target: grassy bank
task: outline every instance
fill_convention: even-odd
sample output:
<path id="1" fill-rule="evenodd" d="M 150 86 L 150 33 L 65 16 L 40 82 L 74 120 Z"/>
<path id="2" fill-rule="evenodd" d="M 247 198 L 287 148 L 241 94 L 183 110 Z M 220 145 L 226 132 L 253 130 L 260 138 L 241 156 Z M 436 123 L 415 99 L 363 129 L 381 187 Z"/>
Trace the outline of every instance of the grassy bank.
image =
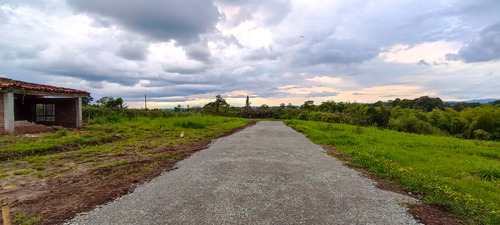
<path id="1" fill-rule="evenodd" d="M 190 144 L 217 137 L 237 127 L 243 126 L 247 121 L 243 119 L 205 116 L 193 116 L 189 117 L 178 117 L 150 119 L 142 117 L 130 119 L 122 117 L 114 117 L 87 124 L 80 131 L 63 129 L 59 131 L 28 135 L 20 135 L 0 136 L 0 164 L 2 168 L 1 178 L 19 175 L 13 171 L 9 171 L 9 164 L 19 165 L 24 164 L 29 165 L 21 175 L 37 174 L 39 177 L 52 176 L 43 172 L 48 167 L 69 159 L 78 161 L 93 162 L 94 167 L 99 166 L 99 157 L 104 156 L 108 159 L 106 163 L 113 163 L 111 156 L 121 154 L 147 154 L 157 147 L 166 148 Z M 181 132 L 184 132 L 184 137 L 180 137 Z M 16 166 L 12 168 L 20 168 Z"/>
<path id="2" fill-rule="evenodd" d="M 420 194 L 426 203 L 438 204 L 450 209 L 457 216 L 471 223 L 500 224 L 500 150 L 500 143 L 491 141 L 463 140 L 451 137 L 431 136 L 403 133 L 369 127 L 357 127 L 351 125 L 292 120 L 285 123 L 289 126 L 306 134 L 314 143 L 331 145 L 335 147 L 341 152 L 351 158 L 356 166 L 364 167 L 377 176 L 394 178 L 397 182 L 401 183 L 406 190 Z"/>

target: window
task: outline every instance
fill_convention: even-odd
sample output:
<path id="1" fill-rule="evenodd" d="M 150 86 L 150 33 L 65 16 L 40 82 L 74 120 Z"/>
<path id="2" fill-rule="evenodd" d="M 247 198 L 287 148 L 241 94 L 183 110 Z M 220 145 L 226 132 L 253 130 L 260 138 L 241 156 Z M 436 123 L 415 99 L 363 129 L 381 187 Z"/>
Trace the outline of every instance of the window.
<path id="1" fill-rule="evenodd" d="M 55 122 L 55 104 L 36 104 L 36 121 L 39 122 Z"/>

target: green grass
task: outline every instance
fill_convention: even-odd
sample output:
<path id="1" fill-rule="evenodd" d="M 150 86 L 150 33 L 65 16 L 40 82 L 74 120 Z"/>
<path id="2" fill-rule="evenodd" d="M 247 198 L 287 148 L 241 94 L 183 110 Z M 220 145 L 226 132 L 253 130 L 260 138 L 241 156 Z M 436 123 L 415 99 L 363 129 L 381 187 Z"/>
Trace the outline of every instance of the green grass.
<path id="1" fill-rule="evenodd" d="M 332 124 L 320 122 L 293 121 L 286 121 L 287 125 L 304 133 L 315 143 L 335 146 L 339 151 L 353 159 L 356 165 L 366 168 L 375 175 L 382 177 L 391 177 L 403 185 L 406 190 L 421 194 L 426 203 L 438 204 L 448 208 L 457 216 L 470 223 L 500 224 L 500 164 L 500 143 L 488 141 L 464 140 L 451 137 L 418 135 L 391 131 L 368 127 L 359 127 L 342 124 Z"/>
<path id="2" fill-rule="evenodd" d="M 166 147 L 194 144 L 199 141 L 215 138 L 235 128 L 245 125 L 248 120 L 237 118 L 233 118 L 206 116 L 190 116 L 184 117 L 157 118 L 153 119 L 141 117 L 131 119 L 119 117 L 108 118 L 98 123 L 85 124 L 84 128 L 79 131 L 63 129 L 53 132 L 39 134 L 29 137 L 22 135 L 0 136 L 0 167 L 11 162 L 18 166 L 27 161 L 35 171 L 49 170 L 47 166 L 52 167 L 66 164 L 60 160 L 89 163 L 96 162 L 102 162 L 104 158 L 119 154 L 151 154 L 157 146 Z M 0 178 L 8 176 L 8 171 L 12 172 L 15 168 L 0 170 Z M 181 132 L 184 132 L 184 137 L 180 137 Z M 17 176 L 22 172 L 16 171 Z M 109 167 L 118 165 L 105 165 Z M 178 156 L 170 156 L 174 158 Z"/>

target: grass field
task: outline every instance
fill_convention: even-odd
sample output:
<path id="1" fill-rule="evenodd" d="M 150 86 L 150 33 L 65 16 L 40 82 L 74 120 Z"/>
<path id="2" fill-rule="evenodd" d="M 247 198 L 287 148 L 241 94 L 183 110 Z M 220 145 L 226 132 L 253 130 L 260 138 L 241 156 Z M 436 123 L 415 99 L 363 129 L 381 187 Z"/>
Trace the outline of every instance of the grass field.
<path id="1" fill-rule="evenodd" d="M 421 195 L 426 203 L 441 205 L 449 209 L 457 216 L 472 224 L 500 224 L 500 143 L 488 141 L 465 140 L 449 137 L 418 135 L 391 131 L 368 127 L 358 127 L 350 125 L 293 120 L 285 121 L 287 125 L 306 134 L 315 144 L 325 144 L 333 146 L 354 161 L 354 165 L 366 168 L 376 176 L 393 178 L 407 190 Z"/>
<path id="2" fill-rule="evenodd" d="M 89 162 L 89 166 L 98 167 L 103 163 L 99 158 L 106 157 L 106 166 L 121 165 L 112 160 L 112 155 L 125 154 L 146 154 L 156 147 L 160 146 L 164 148 L 189 144 L 217 137 L 237 127 L 243 126 L 247 121 L 243 119 L 203 116 L 194 116 L 192 117 L 162 118 L 155 119 L 139 118 L 129 120 L 119 117 L 113 117 L 94 123 L 87 124 L 81 131 L 71 131 L 64 129 L 54 132 L 29 135 L 22 135 L 0 136 L 0 164 L 2 168 L 0 172 L 0 178 L 21 175 L 35 175 L 39 177 L 56 176 L 59 171 L 55 170 L 48 173 L 47 168 L 60 164 L 69 159 L 79 162 Z M 26 165 L 22 171 L 19 166 L 7 166 L 12 165 Z M 181 132 L 185 133 L 184 137 L 180 137 Z"/>

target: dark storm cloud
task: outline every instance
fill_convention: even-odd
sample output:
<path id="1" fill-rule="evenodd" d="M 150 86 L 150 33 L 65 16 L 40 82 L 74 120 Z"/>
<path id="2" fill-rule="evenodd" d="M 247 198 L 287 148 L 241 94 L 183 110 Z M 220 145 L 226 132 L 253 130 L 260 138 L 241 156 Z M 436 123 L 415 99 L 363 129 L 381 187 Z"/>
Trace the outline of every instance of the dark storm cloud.
<path id="1" fill-rule="evenodd" d="M 148 52 L 146 44 L 138 43 L 127 43 L 122 45 L 118 51 L 117 55 L 123 58 L 130 60 L 144 60 L 146 57 Z"/>
<path id="2" fill-rule="evenodd" d="M 217 9 L 210 0 L 192 0 L 188 1 L 182 0 L 145 0 L 141 1 L 131 0 L 67 0 L 68 4 L 78 11 L 93 16 L 108 18 L 134 31 L 157 40 L 164 41 L 174 40 L 182 45 L 198 41 L 200 34 L 212 32 L 214 30 L 220 15 Z"/>
<path id="3" fill-rule="evenodd" d="M 313 44 L 308 48 L 304 49 L 297 54 L 295 59 L 294 64 L 305 65 L 330 64 L 343 64 L 360 63 L 375 58 L 380 52 L 379 48 L 373 45 L 354 40 L 342 40 L 329 38 L 321 42 Z"/>
<path id="4" fill-rule="evenodd" d="M 191 59 L 208 64 L 212 63 L 211 62 L 211 53 L 206 43 L 201 42 L 199 43 L 191 44 L 183 47 L 184 51 L 185 51 L 187 56 Z"/>
<path id="5" fill-rule="evenodd" d="M 458 54 L 447 54 L 446 56 L 448 60 L 462 60 L 469 63 L 476 62 L 484 62 L 489 61 L 496 60 L 500 59 L 500 22 L 487 27 L 480 32 L 473 40 L 466 44 L 459 50 Z"/>
<path id="6" fill-rule="evenodd" d="M 9 43 L 8 44 L 4 44 L 0 42 L 0 59 L 9 60 L 26 60 L 35 59 L 39 57 L 41 51 L 42 51 L 48 48 L 48 45 L 43 43 L 36 43 L 34 44 L 30 43 L 26 43 L 22 45 L 18 45 Z"/>

